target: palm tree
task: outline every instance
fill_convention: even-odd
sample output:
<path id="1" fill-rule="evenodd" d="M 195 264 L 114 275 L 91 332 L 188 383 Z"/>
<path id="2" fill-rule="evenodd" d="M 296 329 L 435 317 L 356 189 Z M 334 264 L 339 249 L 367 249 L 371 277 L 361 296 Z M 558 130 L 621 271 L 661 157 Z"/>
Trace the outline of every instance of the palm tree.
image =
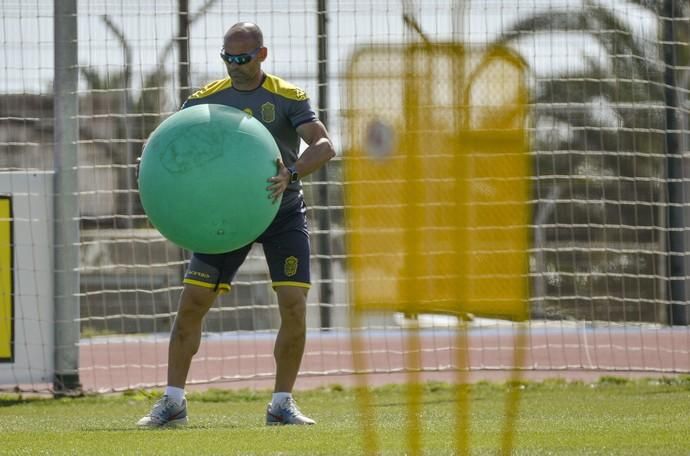
<path id="1" fill-rule="evenodd" d="M 586 32 L 607 52 L 606 64 L 587 58 L 581 70 L 545 76 L 536 74 L 536 88 L 532 101 L 535 128 L 535 161 L 537 213 L 546 224 L 540 228 L 549 247 L 542 253 L 546 260 L 536 275 L 547 281 L 541 308 L 548 314 L 590 319 L 657 320 L 662 317 L 655 304 L 665 297 L 658 276 L 664 276 L 662 228 L 665 224 L 662 201 L 666 200 L 664 183 L 665 169 L 664 68 L 660 46 L 651 44 L 638 35 L 611 10 L 587 1 L 581 11 L 546 11 L 516 22 L 503 33 L 496 44 L 510 45 L 526 34 L 542 32 Z M 659 17 L 657 2 L 637 1 L 637 5 Z M 556 201 L 549 201 L 543 195 L 559 195 Z M 690 9 L 690 2 L 683 2 L 685 10 Z M 683 57 L 687 68 L 688 50 Z"/>

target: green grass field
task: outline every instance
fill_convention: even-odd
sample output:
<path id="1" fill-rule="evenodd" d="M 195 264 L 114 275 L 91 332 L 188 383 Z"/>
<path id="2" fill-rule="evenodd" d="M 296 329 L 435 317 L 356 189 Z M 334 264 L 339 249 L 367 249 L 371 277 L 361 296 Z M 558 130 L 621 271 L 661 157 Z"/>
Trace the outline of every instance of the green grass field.
<path id="1" fill-rule="evenodd" d="M 189 395 L 190 426 L 174 430 L 137 430 L 134 424 L 148 409 L 155 397 L 145 392 L 53 400 L 6 395 L 0 396 L 0 454 L 74 454 L 97 455 L 122 454 L 157 454 L 346 455 L 363 453 L 355 390 L 334 387 L 300 392 L 296 396 L 302 409 L 318 421 L 314 427 L 265 427 L 262 420 L 269 392 L 213 390 Z M 550 381 L 523 384 L 514 454 L 537 455 L 690 455 L 690 376 L 632 381 L 609 377 L 592 384 Z M 506 385 L 478 383 L 471 388 L 471 454 L 496 454 L 499 447 Z M 425 385 L 422 414 L 424 455 L 453 454 L 454 394 L 451 385 L 430 383 Z M 375 409 L 381 454 L 400 455 L 406 452 L 405 432 L 406 394 L 402 385 L 374 389 Z"/>

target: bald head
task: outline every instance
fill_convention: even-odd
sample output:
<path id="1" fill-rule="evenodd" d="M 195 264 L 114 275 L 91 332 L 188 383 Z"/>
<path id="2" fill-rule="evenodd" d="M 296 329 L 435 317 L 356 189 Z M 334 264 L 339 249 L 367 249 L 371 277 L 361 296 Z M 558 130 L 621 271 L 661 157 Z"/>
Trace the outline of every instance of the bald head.
<path id="1" fill-rule="evenodd" d="M 228 45 L 232 42 L 240 41 L 247 42 L 252 41 L 256 47 L 263 47 L 263 35 L 261 30 L 256 24 L 249 22 L 241 22 L 235 24 L 228 29 L 224 37 L 224 45 Z"/>

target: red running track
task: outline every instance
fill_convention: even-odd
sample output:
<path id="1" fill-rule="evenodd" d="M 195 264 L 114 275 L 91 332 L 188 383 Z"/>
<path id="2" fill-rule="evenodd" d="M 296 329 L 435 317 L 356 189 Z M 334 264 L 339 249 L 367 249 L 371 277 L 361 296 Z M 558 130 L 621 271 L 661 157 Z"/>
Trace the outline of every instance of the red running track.
<path id="1" fill-rule="evenodd" d="M 522 378 L 532 380 L 551 378 L 592 381 L 604 375 L 657 377 L 690 373 L 690 330 L 686 328 L 631 326 L 590 327 L 585 325 L 545 324 L 531 324 L 524 332 L 525 359 L 519 372 Z M 363 360 L 371 374 L 364 376 L 354 374 L 351 333 L 346 330 L 324 332 L 310 331 L 297 389 L 302 389 L 335 384 L 351 386 L 362 380 L 371 385 L 406 382 L 410 364 L 406 362 L 411 332 L 403 329 L 362 331 Z M 168 335 L 84 339 L 80 345 L 80 379 L 86 391 L 113 391 L 164 386 L 166 377 Z M 272 388 L 274 367 L 272 352 L 275 333 L 259 333 L 245 332 L 206 336 L 193 362 L 189 377 L 190 388 Z M 508 324 L 503 326 L 472 328 L 468 331 L 469 361 L 468 381 L 488 380 L 501 381 L 511 378 L 514 365 L 513 359 L 517 330 L 515 325 Z M 456 381 L 460 374 L 456 357 L 460 343 L 454 330 L 434 328 L 420 330 L 422 380 Z"/>

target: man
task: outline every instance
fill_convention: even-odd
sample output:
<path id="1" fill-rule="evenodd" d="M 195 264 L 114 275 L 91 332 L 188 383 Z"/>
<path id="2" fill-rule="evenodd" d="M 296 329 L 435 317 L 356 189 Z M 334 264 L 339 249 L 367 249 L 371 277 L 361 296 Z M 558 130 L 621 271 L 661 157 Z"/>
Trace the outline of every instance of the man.
<path id="1" fill-rule="evenodd" d="M 267 409 L 266 424 L 316 424 L 301 413 L 291 395 L 304 351 L 306 331 L 306 298 L 310 283 L 309 258 L 309 237 L 305 216 L 305 208 L 299 180 L 322 166 L 336 154 L 324 125 L 317 118 L 304 91 L 262 70 L 261 66 L 267 57 L 268 50 L 263 44 L 262 32 L 256 24 L 243 22 L 233 25 L 225 34 L 221 57 L 225 63 L 229 77 L 211 83 L 195 93 L 184 103 L 183 108 L 204 103 L 224 104 L 243 110 L 261 121 L 276 139 L 282 158 L 277 161 L 277 174 L 268 180 L 266 196 L 275 202 L 282 196 L 280 208 L 273 222 L 256 241 L 262 243 L 278 302 L 281 324 L 275 343 L 274 354 L 276 365 L 275 387 L 272 400 Z M 216 255 L 194 253 L 185 276 L 177 314 L 171 334 L 168 357 L 168 384 L 163 398 L 154 405 L 150 413 L 137 422 L 140 428 L 187 424 L 187 409 L 184 388 L 193 355 L 198 351 L 201 337 L 202 320 L 219 294 L 230 290 L 231 280 L 251 249 L 251 244 L 232 252 Z M 308 146 L 298 158 L 300 137 Z"/>

